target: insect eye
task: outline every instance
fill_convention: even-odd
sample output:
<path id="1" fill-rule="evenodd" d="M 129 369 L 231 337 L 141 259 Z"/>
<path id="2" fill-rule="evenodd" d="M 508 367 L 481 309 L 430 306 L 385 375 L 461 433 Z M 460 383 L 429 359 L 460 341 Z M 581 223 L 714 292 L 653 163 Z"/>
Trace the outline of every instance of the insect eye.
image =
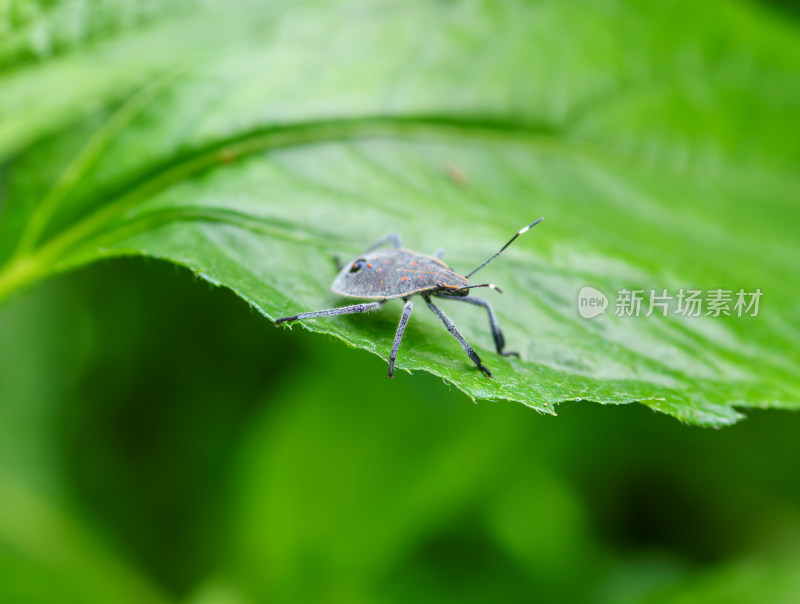
<path id="1" fill-rule="evenodd" d="M 350 273 L 355 273 L 361 270 L 361 269 L 364 265 L 366 261 L 362 258 L 356 260 L 353 264 L 350 269 Z"/>

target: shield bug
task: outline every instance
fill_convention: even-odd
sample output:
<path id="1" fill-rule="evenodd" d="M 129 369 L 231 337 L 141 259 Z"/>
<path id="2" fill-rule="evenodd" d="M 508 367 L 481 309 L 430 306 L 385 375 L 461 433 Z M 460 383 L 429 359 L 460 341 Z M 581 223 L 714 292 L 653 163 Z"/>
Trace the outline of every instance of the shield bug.
<path id="1" fill-rule="evenodd" d="M 505 341 L 495 314 L 489 303 L 482 299 L 469 295 L 469 289 L 486 287 L 501 291 L 492 283 L 470 285 L 468 279 L 498 256 L 521 235 L 544 219 L 540 218 L 520 230 L 498 251 L 476 268 L 463 276 L 456 273 L 440 259 L 442 254 L 440 249 L 432 257 L 404 249 L 398 234 L 390 234 L 378 241 L 350 263 L 341 268 L 331 287 L 334 292 L 342 296 L 375 301 L 303 313 L 276 319 L 275 324 L 320 317 L 367 312 L 380 308 L 390 299 L 401 298 L 405 304 L 396 332 L 389 359 L 389 377 L 393 376 L 396 355 L 413 307 L 412 296 L 421 295 L 426 304 L 438 317 L 460 344 L 468 356 L 487 377 L 491 377 L 491 373 L 448 317 L 431 301 L 431 297 L 443 298 L 465 302 L 486 309 L 490 327 L 498 354 L 505 356 L 519 356 L 517 352 L 504 351 Z M 379 249 L 391 242 L 392 248 Z"/>

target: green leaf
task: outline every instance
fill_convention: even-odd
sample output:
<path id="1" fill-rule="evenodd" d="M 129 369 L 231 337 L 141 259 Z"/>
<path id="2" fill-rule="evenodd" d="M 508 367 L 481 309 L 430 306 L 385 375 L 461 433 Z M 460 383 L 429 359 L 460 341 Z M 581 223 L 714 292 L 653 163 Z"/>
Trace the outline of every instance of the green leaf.
<path id="1" fill-rule="evenodd" d="M 423 304 L 417 304 L 401 348 L 397 367 L 432 372 L 476 399 L 518 401 L 549 414 L 560 401 L 582 399 L 608 403 L 640 402 L 688 422 L 719 426 L 739 419 L 737 408 L 800 406 L 796 372 L 800 314 L 791 277 L 796 272 L 800 141 L 796 131 L 800 110 L 798 26 L 752 4 L 724 2 L 624 5 L 617 2 L 421 2 L 181 3 L 136 12 L 118 0 L 98 13 L 76 10 L 79 1 L 41 8 L 37 17 L 0 22 L 12 35 L 0 45 L 0 299 L 39 279 L 104 258 L 136 254 L 168 259 L 234 291 L 269 318 L 345 304 L 330 291 L 334 256 L 351 257 L 387 232 L 399 232 L 409 248 L 428 254 L 443 246 L 448 264 L 462 274 L 482 262 L 522 226 L 543 215 L 547 219 L 479 274 L 507 292 L 501 297 L 488 293 L 517 359 L 496 356 L 483 310 L 442 301 L 442 306 L 495 374 L 491 381 L 478 372 Z M 758 316 L 707 317 L 616 317 L 611 310 L 621 289 L 677 293 L 682 289 L 762 292 Z M 387 358 L 401 306 L 394 302 L 376 315 L 309 320 L 302 325 Z M 606 293 L 612 305 L 603 316 L 584 320 L 577 311 L 578 292 L 587 285 Z"/>

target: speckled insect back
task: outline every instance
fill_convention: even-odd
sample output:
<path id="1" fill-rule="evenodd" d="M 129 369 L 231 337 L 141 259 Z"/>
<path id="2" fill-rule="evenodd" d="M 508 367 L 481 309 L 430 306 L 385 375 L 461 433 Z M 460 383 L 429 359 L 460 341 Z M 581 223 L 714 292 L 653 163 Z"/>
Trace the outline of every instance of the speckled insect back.
<path id="1" fill-rule="evenodd" d="M 366 312 L 380 308 L 387 300 L 401 298 L 406 302 L 396 333 L 389 359 L 389 377 L 392 377 L 398 348 L 413 307 L 412 296 L 420 294 L 429 308 L 438 316 L 448 330 L 457 340 L 470 358 L 487 377 L 491 377 L 491 373 L 445 314 L 430 301 L 431 296 L 466 302 L 486 309 L 498 354 L 519 356 L 516 352 L 504 351 L 505 341 L 493 310 L 487 301 L 469 295 L 469 289 L 487 287 L 500 291 L 493 283 L 470 285 L 468 279 L 497 257 L 519 236 L 544 219 L 540 218 L 519 231 L 497 252 L 465 276 L 459 275 L 439 259 L 440 251 L 430 257 L 403 249 L 399 236 L 395 234 L 388 235 L 373 245 L 360 256 L 341 268 L 331 287 L 334 292 L 343 296 L 377 301 L 348 306 L 302 313 L 277 319 L 276 324 L 319 317 Z M 392 249 L 376 249 L 387 243 L 393 243 Z"/>
<path id="2" fill-rule="evenodd" d="M 384 249 L 368 253 L 343 268 L 334 281 L 331 287 L 334 292 L 343 296 L 368 299 L 382 299 L 403 298 L 439 287 L 443 287 L 453 290 L 453 295 L 467 296 L 469 291 L 463 288 L 469 285 L 467 279 L 456 273 L 439 259 L 402 249 Z"/>

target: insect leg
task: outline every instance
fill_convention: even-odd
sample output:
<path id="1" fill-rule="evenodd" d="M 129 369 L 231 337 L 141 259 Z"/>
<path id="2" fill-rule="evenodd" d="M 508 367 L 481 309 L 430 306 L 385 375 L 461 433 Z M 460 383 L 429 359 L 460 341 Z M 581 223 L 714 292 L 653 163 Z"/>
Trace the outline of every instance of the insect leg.
<path id="1" fill-rule="evenodd" d="M 335 308 L 309 312 L 301 313 L 296 315 L 279 318 L 274 321 L 276 325 L 284 322 L 336 315 L 351 314 L 371 311 L 379 308 L 387 301 L 381 300 L 377 302 L 356 304 L 349 306 Z"/>
<path id="2" fill-rule="evenodd" d="M 484 366 L 478 356 L 472 348 L 460 334 L 450 319 L 436 306 L 432 303 L 429 296 L 422 295 L 428 306 L 441 320 L 449 332 L 456 338 L 472 361 L 476 364 L 479 369 L 485 373 L 487 377 L 491 377 L 491 373 L 489 369 Z"/>
<path id="3" fill-rule="evenodd" d="M 389 359 L 389 367 L 388 376 L 392 378 L 395 361 L 398 349 L 411 313 L 414 305 L 410 299 L 406 301 L 400 321 L 398 325 Z"/>
<path id="4" fill-rule="evenodd" d="M 441 259 L 444 254 L 445 249 L 440 247 L 434 252 L 433 257 L 437 259 Z"/>
<path id="5" fill-rule="evenodd" d="M 367 253 L 389 242 L 396 248 L 401 248 L 402 246 L 401 240 L 398 234 L 394 233 L 390 233 L 382 238 L 378 241 L 366 249 L 364 253 Z"/>
<path id="6" fill-rule="evenodd" d="M 512 351 L 504 352 L 505 340 L 499 325 L 499 323 L 492 307 L 488 302 L 480 298 L 469 296 L 464 297 L 450 296 L 440 296 L 440 297 L 463 302 L 483 307 L 487 310 L 490 326 L 497 350 L 498 354 L 505 356 L 515 356 L 519 357 L 519 353 Z"/>

